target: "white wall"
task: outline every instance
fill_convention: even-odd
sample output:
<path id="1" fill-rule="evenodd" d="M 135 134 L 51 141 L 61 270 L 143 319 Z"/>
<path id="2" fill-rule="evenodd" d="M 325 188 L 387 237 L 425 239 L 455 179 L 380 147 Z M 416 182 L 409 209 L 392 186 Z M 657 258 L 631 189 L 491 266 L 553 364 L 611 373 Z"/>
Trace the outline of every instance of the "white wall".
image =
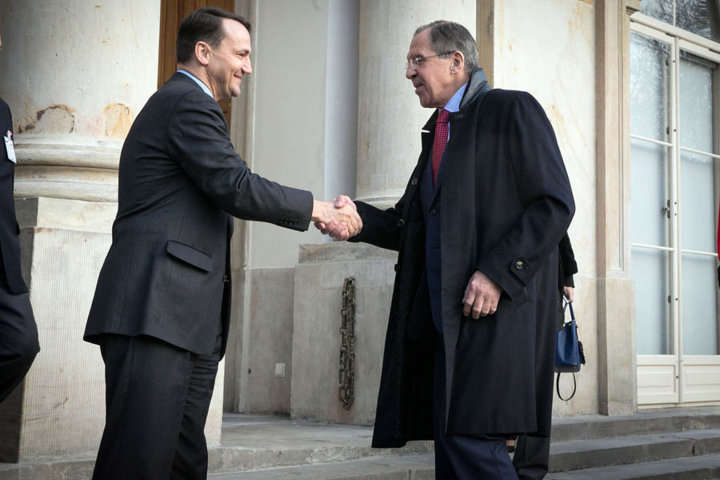
<path id="1" fill-rule="evenodd" d="M 354 164 L 357 97 L 357 4 L 341 0 L 277 0 L 270 2 L 257 2 L 258 13 L 257 40 L 254 47 L 255 91 L 254 130 L 252 167 L 255 172 L 281 183 L 312 191 L 316 199 L 327 199 L 340 193 L 354 193 Z M 312 227 L 308 233 L 294 232 L 271 225 L 256 223 L 251 228 L 250 268 L 293 268 L 297 263 L 299 245 L 305 243 L 322 243 L 327 240 Z"/>

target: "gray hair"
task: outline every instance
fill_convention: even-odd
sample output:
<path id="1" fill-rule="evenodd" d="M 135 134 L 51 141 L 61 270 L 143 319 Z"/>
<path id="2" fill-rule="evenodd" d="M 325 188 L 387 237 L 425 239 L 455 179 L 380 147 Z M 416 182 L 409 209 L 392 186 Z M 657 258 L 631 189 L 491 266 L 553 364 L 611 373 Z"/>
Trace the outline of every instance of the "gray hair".
<path id="1" fill-rule="evenodd" d="M 416 29 L 414 36 L 428 29 L 430 30 L 430 46 L 435 53 L 460 51 L 464 56 L 464 68 L 467 73 L 471 73 L 478 65 L 478 48 L 475 40 L 469 31 L 463 26 L 454 22 L 443 20 L 437 20 L 430 23 L 423 25 Z"/>

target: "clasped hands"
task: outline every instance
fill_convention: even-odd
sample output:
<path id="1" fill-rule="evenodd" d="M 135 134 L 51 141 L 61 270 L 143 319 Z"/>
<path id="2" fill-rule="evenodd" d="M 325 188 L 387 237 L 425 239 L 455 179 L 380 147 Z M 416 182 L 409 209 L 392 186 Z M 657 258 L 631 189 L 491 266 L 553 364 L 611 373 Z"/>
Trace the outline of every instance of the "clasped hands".
<path id="1" fill-rule="evenodd" d="M 363 225 L 360 217 L 357 212 L 357 208 L 350 198 L 344 195 L 340 195 L 333 201 L 314 201 L 312 216 L 312 220 L 317 228 L 324 234 L 328 234 L 335 240 L 345 240 L 358 234 L 362 229 Z"/>
<path id="2" fill-rule="evenodd" d="M 321 201 L 315 201 L 312 216 L 315 226 L 324 234 L 328 234 L 335 240 L 345 240 L 356 235 L 361 231 L 363 226 L 355 205 L 350 198 L 344 195 L 339 195 L 333 202 Z M 471 316 L 475 319 L 496 313 L 502 291 L 500 287 L 488 277 L 480 271 L 475 271 L 469 280 L 462 300 L 464 316 Z"/>

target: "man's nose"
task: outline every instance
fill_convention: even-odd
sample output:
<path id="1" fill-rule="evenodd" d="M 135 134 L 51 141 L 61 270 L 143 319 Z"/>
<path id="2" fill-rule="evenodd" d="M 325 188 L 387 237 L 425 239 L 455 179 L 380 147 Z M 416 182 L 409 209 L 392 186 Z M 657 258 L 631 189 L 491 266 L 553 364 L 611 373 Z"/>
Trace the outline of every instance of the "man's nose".
<path id="1" fill-rule="evenodd" d="M 243 71 L 247 74 L 251 74 L 253 70 L 252 67 L 251 61 L 248 59 L 245 66 L 244 65 Z"/>
<path id="2" fill-rule="evenodd" d="M 416 77 L 416 70 L 412 65 L 408 64 L 406 67 L 406 70 L 405 75 L 407 79 L 412 79 L 415 75 Z"/>

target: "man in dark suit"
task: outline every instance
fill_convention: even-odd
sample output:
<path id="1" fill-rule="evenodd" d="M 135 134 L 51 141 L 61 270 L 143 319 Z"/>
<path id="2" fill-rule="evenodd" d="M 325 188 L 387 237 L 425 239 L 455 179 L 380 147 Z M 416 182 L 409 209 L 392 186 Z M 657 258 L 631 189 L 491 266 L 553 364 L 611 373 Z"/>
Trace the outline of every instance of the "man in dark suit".
<path id="1" fill-rule="evenodd" d="M 364 227 L 353 239 L 400 251 L 388 327 L 373 442 L 374 447 L 400 447 L 409 440 L 434 438 L 437 479 L 518 478 L 505 448 L 505 438 L 521 433 L 546 436 L 550 433 L 554 350 L 557 315 L 557 247 L 574 214 L 573 195 L 552 128 L 540 105 L 526 92 L 491 90 L 477 63 L 476 42 L 463 26 L 440 20 L 418 28 L 409 47 L 406 72 L 423 107 L 436 109 L 422 131 L 422 151 L 405 192 L 394 208 L 383 211 L 362 202 L 356 202 Z M 323 225 L 317 225 L 340 240 L 348 235 Z M 350 205 L 348 197 L 339 197 L 335 205 Z"/>
<path id="2" fill-rule="evenodd" d="M 3 143 L 0 147 L 0 254 L 2 265 L 0 265 L 0 403 L 4 400 L 23 379 L 39 350 L 38 335 L 29 299 L 28 290 L 21 273 L 21 262 L 19 240 L 19 229 L 16 219 L 13 193 L 14 189 L 14 169 L 16 162 L 14 148 L 11 112 L 7 104 L 0 98 L 0 131 L 3 137 Z M 0 48 L 3 43 L 0 37 Z"/>
<path id="3" fill-rule="evenodd" d="M 178 72 L 149 99 L 128 133 L 120 158 L 118 212 L 112 229 L 113 240 L 98 280 L 84 339 L 99 344 L 105 365 L 106 385 L 106 423 L 94 472 L 94 479 L 203 479 L 207 471 L 207 449 L 203 432 L 219 360 L 224 352 L 228 331 L 230 296 L 229 240 L 232 233 L 232 217 L 262 221 L 297 230 L 306 230 L 310 221 L 323 219 L 356 233 L 361 223 L 353 208 L 335 209 L 331 203 L 315 201 L 310 192 L 282 186 L 252 173 L 234 150 L 218 102 L 239 94 L 241 79 L 251 72 L 249 23 L 243 18 L 222 10 L 205 7 L 189 15 L 180 26 L 177 44 Z"/>

